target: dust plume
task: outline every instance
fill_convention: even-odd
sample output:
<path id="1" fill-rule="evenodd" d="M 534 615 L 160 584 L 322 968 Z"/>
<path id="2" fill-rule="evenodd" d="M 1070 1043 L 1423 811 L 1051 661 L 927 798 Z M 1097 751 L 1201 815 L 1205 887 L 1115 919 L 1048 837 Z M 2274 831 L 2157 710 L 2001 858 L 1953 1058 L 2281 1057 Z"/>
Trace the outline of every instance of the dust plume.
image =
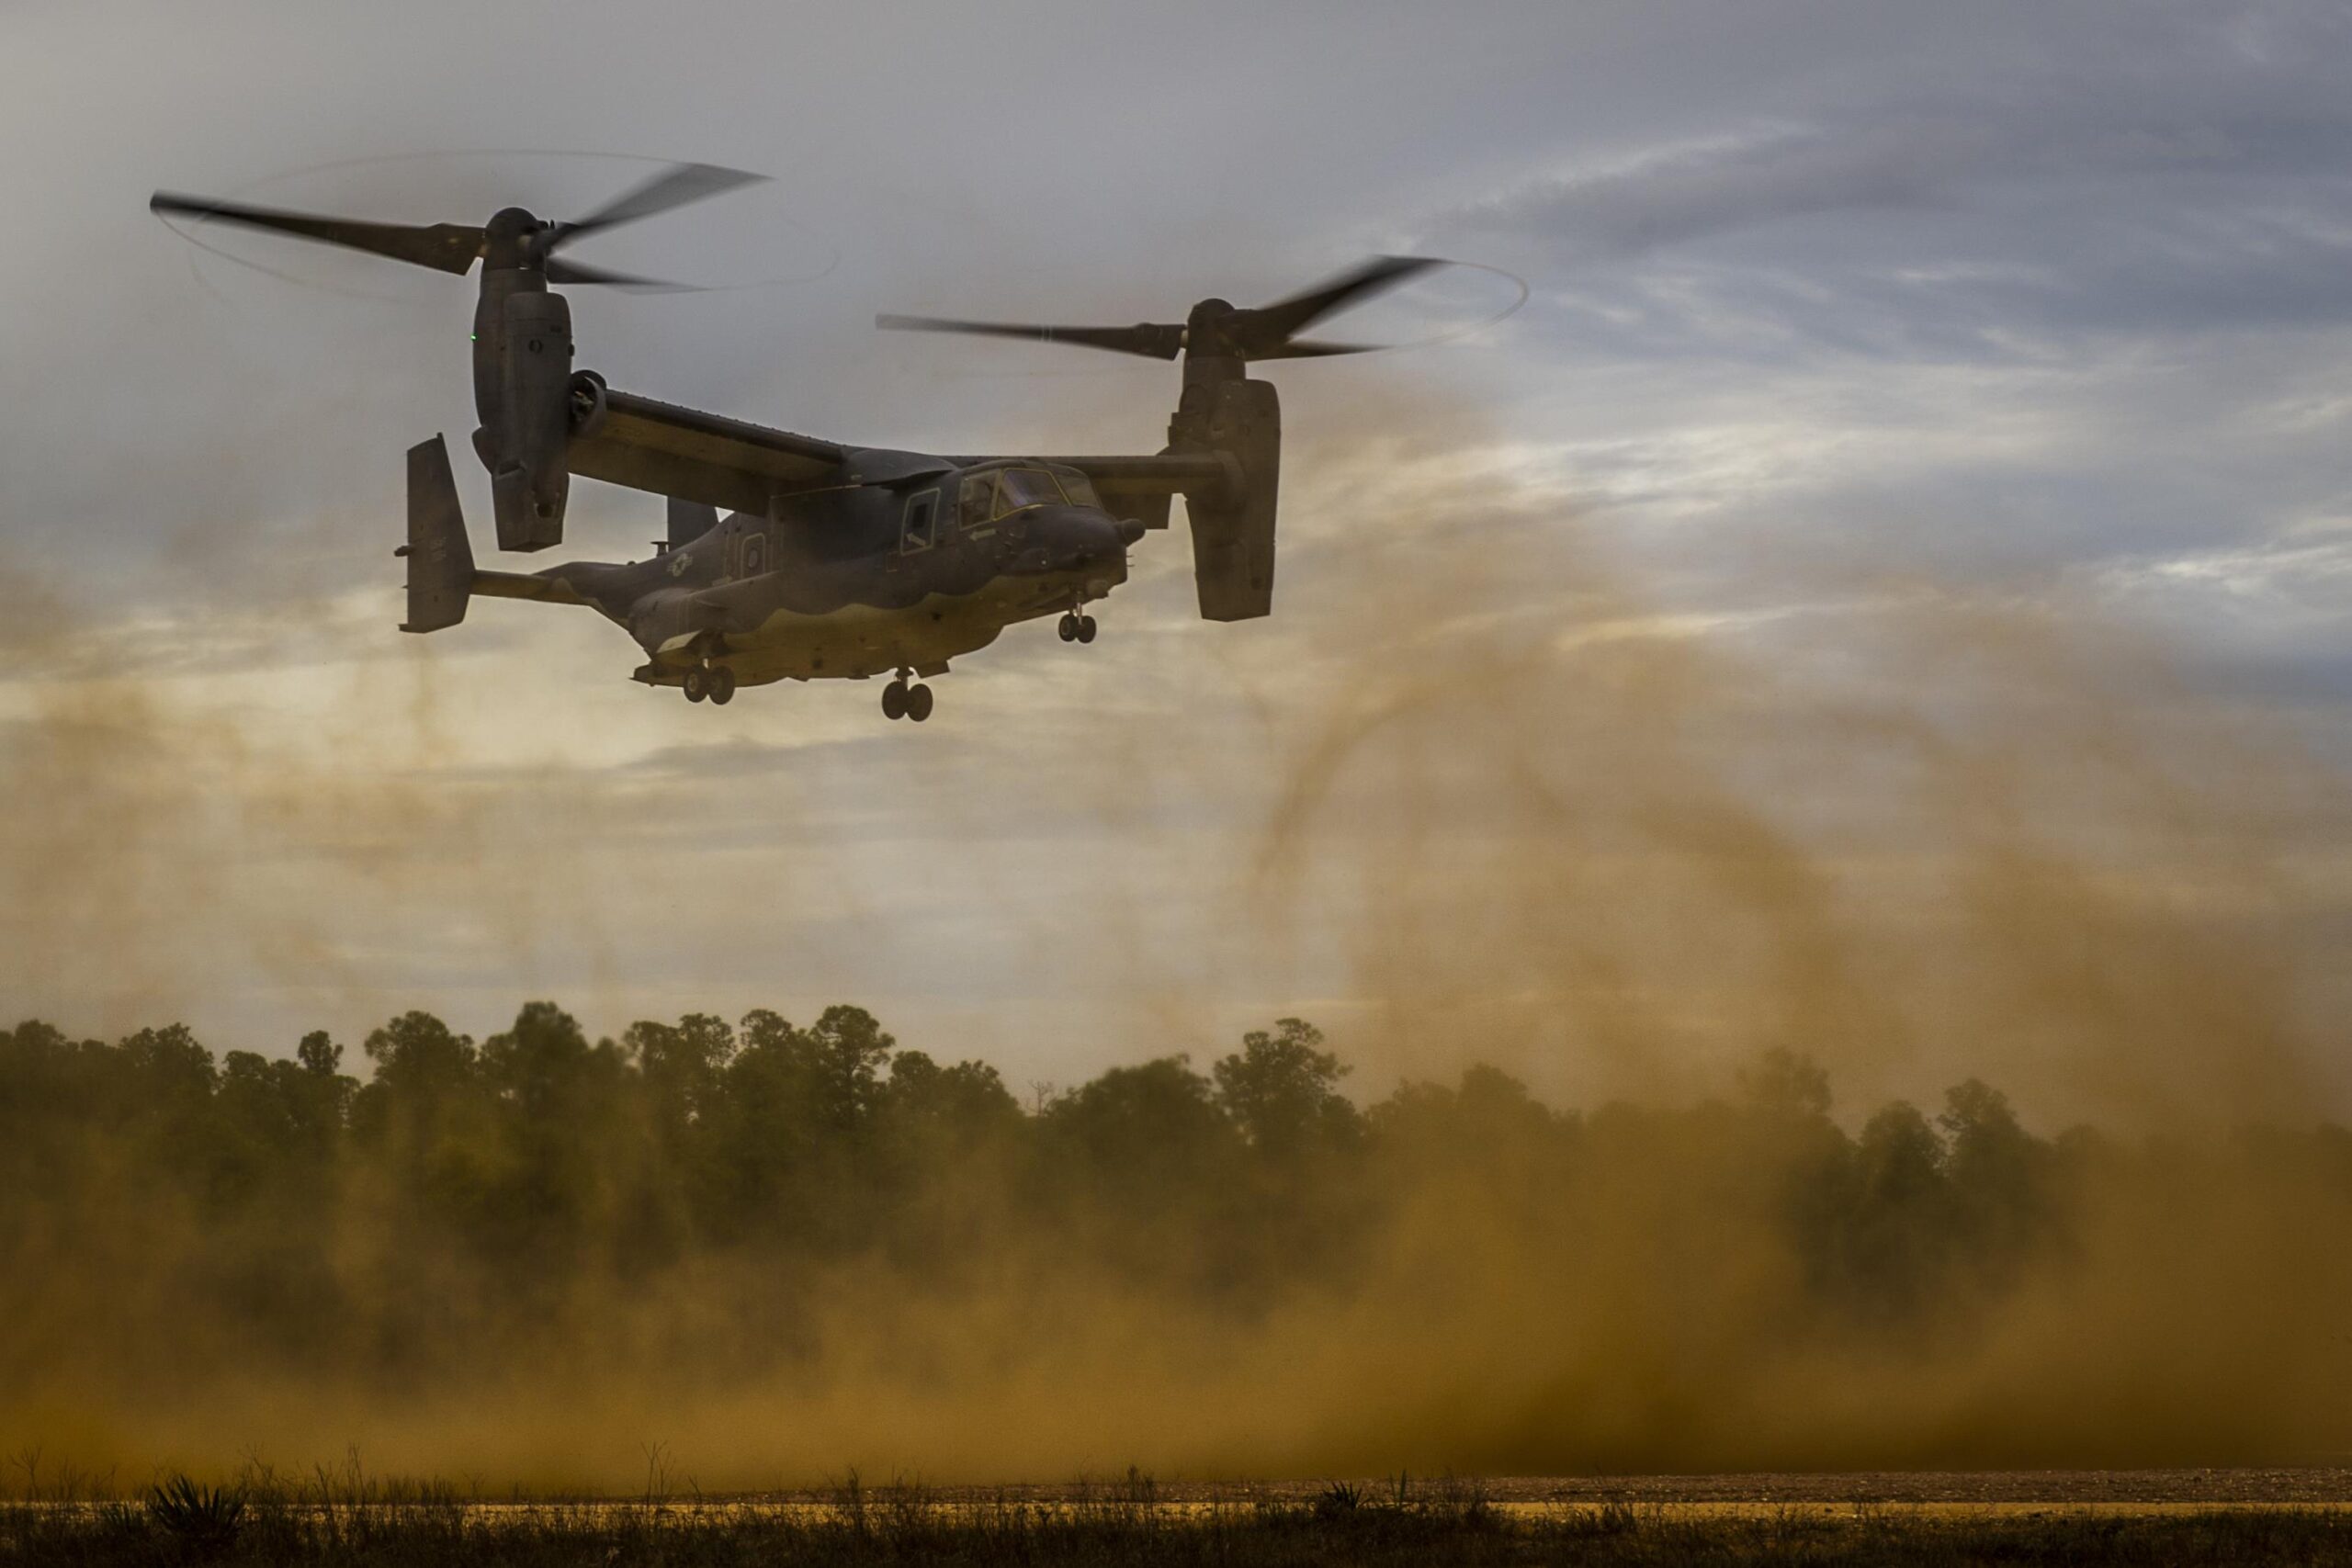
<path id="1" fill-rule="evenodd" d="M 898 1042 L 859 1010 L 638 1022 L 605 1040 L 547 1003 L 479 1042 L 389 996 L 360 1053 L 319 1037 L 293 1062 L 209 1051 L 169 1029 L 86 1043 L 29 1023 L 0 1040 L 0 1439 L 140 1482 L 153 1466 L 362 1456 L 375 1468 L 543 1485 L 635 1483 L 652 1443 L 707 1488 L 802 1483 L 853 1468 L 948 1482 L 1143 1469 L 1165 1475 L 2295 1461 L 2352 1441 L 2352 1137 L 2338 1125 L 2324 912 L 2339 905 L 2345 792 L 2325 766 L 2064 594 L 1824 572 L 1729 607 L 1673 603 L 1600 547 L 1571 489 L 1511 479 L 1513 454 L 1418 466 L 1362 446 L 1306 460 L 1285 580 L 1300 609 L 1216 665 L 1221 690 L 1099 726 L 1063 774 L 1073 808 L 1184 832 L 1210 891 L 1174 905 L 1104 866 L 1079 951 L 1137 998 L 1098 1076 L 1024 1098 L 947 1038 Z M 549 801 L 482 792 L 489 829 L 437 780 L 334 784 L 282 744 L 257 761 L 134 705 L 96 729 L 63 705 L 34 715 L 12 779 L 90 814 L 8 845 L 9 866 L 48 879 L 91 859 L 75 930 L 167 899 L 203 905 L 215 808 L 325 833 L 358 880 L 400 885 L 407 830 L 519 832 Z M 1292 1020 L 1234 1042 L 1182 999 L 1229 973 Z M 519 949 L 603 888 L 545 884 L 513 919 Z M 79 797 L 74 784 L 194 773 L 220 792 Z M 593 791 L 558 804 L 617 814 L 644 802 Z M 935 783 L 949 815 L 995 776 Z M 414 736 L 352 741 L 394 760 Z M 144 814 L 153 841 L 100 829 Z"/>
<path id="2" fill-rule="evenodd" d="M 0 563 L 0 586 L 16 610 L 0 629 L 0 784 L 19 806 L 0 827 L 0 881 L 15 893 L 0 920 L 0 983 L 19 1007 L 121 1032 L 163 1015 L 216 1026 L 265 1013 L 350 1027 L 403 1007 L 421 985 L 437 1006 L 487 993 L 503 1009 L 514 984 L 561 983 L 620 1011 L 626 922 L 613 916 L 630 869 L 587 852 L 662 812 L 662 779 L 598 766 L 559 725 L 483 715 L 503 648 L 495 626 L 466 649 L 393 637 L 397 586 L 269 593 L 258 589 L 239 608 L 119 608 Z"/>
<path id="3" fill-rule="evenodd" d="M 1310 965 L 1316 942 L 1337 946 L 1351 1043 L 1396 1072 L 1489 1059 L 1578 1095 L 1695 1095 L 1720 1087 L 1736 1058 L 1772 1045 L 1806 1052 L 1862 1094 L 1926 1093 L 1968 1072 L 1998 1078 L 2058 1115 L 2120 1114 L 2142 1129 L 2194 1115 L 2227 1122 L 2341 1103 L 2325 911 L 2342 907 L 2352 791 L 2278 722 L 2173 673 L 2166 652 L 2066 585 L 1967 587 L 1809 564 L 1802 582 L 1768 581 L 1744 604 L 1680 610 L 1645 597 L 1577 523 L 1572 495 L 1534 491 L 1466 517 L 1432 504 L 1422 539 L 1384 537 L 1320 564 L 1348 585 L 1302 654 L 1329 696 L 1285 753 L 1248 889 L 1252 919 Z"/>

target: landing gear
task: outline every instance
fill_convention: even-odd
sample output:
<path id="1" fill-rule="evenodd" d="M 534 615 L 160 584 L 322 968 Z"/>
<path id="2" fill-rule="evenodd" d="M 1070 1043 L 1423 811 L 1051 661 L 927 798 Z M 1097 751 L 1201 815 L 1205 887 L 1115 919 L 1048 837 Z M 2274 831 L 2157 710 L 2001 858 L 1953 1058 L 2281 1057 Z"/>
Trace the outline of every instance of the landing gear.
<path id="1" fill-rule="evenodd" d="M 933 694 L 927 685 L 918 683 L 909 687 L 902 675 L 885 687 L 882 695 L 882 708 L 887 718 L 893 720 L 904 717 L 919 723 L 928 718 L 933 708 Z"/>
<path id="2" fill-rule="evenodd" d="M 687 700 L 696 703 L 707 700 L 716 705 L 723 705 L 729 702 L 736 691 L 737 680 L 732 671 L 725 666 L 707 666 L 698 664 L 688 668 L 683 675 L 681 684 Z"/>
<path id="3" fill-rule="evenodd" d="M 1068 642 L 1091 643 L 1095 639 L 1097 626 L 1093 616 L 1074 612 L 1065 614 L 1058 624 L 1057 632 L 1062 641 Z"/>

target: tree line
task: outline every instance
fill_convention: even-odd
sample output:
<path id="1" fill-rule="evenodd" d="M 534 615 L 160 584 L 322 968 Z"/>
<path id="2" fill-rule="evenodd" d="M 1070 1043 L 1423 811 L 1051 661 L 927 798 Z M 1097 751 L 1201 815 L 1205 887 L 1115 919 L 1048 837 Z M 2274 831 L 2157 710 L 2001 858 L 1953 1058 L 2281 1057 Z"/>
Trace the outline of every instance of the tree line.
<path id="1" fill-rule="evenodd" d="M 1853 1122 L 1834 1118 L 1827 1076 L 1786 1050 L 1758 1055 L 1728 1097 L 1685 1107 L 1550 1108 L 1504 1071 L 1474 1066 L 1451 1082 L 1409 1081 L 1364 1104 L 1347 1094 L 1351 1071 L 1312 1024 L 1287 1018 L 1200 1067 L 1180 1055 L 1128 1065 L 1023 1103 L 991 1066 L 903 1049 L 868 1011 L 836 1005 L 803 1027 L 773 1011 L 639 1022 L 601 1040 L 552 1003 L 531 1002 L 506 1030 L 477 1041 L 417 1010 L 368 1033 L 355 1062 L 324 1032 L 304 1037 L 289 1058 L 210 1049 L 176 1024 L 101 1043 L 30 1021 L 0 1035 L 0 1256 L 18 1261 L 0 1285 L 0 1387 L 29 1387 L 85 1360 L 131 1377 L 202 1359 L 400 1378 L 466 1366 L 627 1303 L 688 1303 L 715 1291 L 761 1325 L 730 1356 L 793 1356 L 796 1316 L 854 1269 L 943 1302 L 1046 1276 L 1090 1280 L 1241 1322 L 1302 1292 L 1340 1302 L 1360 1290 L 1568 1290 L 1641 1269 L 1715 1302 L 1747 1291 L 1781 1337 L 1946 1335 L 2033 1269 L 2065 1267 L 2103 1190 L 2281 1168 L 2352 1195 L 2352 1134 L 2332 1126 L 2193 1147 L 2028 1132 L 2000 1091 L 1970 1079 L 1929 1111 L 1897 1101 Z"/>

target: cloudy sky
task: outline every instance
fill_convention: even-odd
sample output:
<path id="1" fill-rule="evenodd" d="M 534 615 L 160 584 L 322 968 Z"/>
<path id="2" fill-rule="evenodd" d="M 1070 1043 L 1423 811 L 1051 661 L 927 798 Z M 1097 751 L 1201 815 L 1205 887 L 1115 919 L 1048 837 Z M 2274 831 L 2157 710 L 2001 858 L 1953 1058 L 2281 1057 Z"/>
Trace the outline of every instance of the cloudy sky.
<path id="1" fill-rule="evenodd" d="M 94 1032 L 185 1017 L 215 1043 L 282 1052 L 311 1026 L 349 1038 L 413 1005 L 481 1033 L 544 994 L 609 1032 L 639 1016 L 863 1001 L 913 1044 L 1049 1084 L 1304 1010 L 1364 1065 L 1360 1089 L 1489 1055 L 1560 1096 L 1715 1089 L 1760 1043 L 1812 1048 L 1860 1090 L 1927 1094 L 1964 1070 L 2002 1077 L 2053 1116 L 2107 1105 L 2271 1108 L 2347 1092 L 2339 954 L 2352 920 L 2352 16 L 2336 5 L 1990 0 L 1938 7 L 1717 0 L 1423 6 L 72 6 L 0 0 L 6 311 L 0 313 L 0 764 L 6 1010 Z M 1278 615 L 1247 626 L 1196 622 L 1182 526 L 1148 540 L 1086 649 L 1026 626 L 954 670 L 925 728 L 882 723 L 870 682 L 753 690 L 722 712 L 634 686 L 626 637 L 584 613 L 494 602 L 431 639 L 397 635 L 402 449 L 470 426 L 464 282 L 246 236 L 198 252 L 144 210 L 157 186 L 408 221 L 477 221 L 507 201 L 576 212 L 643 173 L 623 154 L 759 169 L 774 183 L 599 241 L 593 260 L 739 286 L 689 297 L 574 296 L 582 360 L 624 388 L 858 443 L 969 449 L 1153 449 L 1174 393 L 1166 366 L 872 332 L 882 309 L 1125 321 L 1278 295 L 1376 250 L 1465 257 L 1526 280 L 1527 305 L 1505 323 L 1421 352 L 1276 368 L 1289 432 Z M 583 484 L 564 554 L 622 559 L 660 529 L 650 498 Z M 1403 333 L 1480 319 L 1513 298 L 1506 278 L 1464 271 L 1360 324 Z M 460 476 L 485 549 L 487 484 Z"/>

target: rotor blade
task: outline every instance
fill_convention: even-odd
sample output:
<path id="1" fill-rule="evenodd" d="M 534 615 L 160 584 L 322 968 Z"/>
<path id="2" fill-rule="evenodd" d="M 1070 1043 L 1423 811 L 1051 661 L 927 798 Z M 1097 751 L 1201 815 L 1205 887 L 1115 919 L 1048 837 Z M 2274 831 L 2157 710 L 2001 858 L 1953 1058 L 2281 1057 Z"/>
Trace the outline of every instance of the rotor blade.
<path id="1" fill-rule="evenodd" d="M 1114 328 L 996 322 L 897 315 L 877 315 L 876 325 L 884 330 L 946 333 L 1057 343 L 1167 360 L 1176 359 L 1183 344 L 1183 328 L 1180 325 L 1144 323 L 1130 327 Z"/>
<path id="2" fill-rule="evenodd" d="M 1296 339 L 1287 341 L 1265 352 L 1251 352 L 1248 357 L 1252 361 L 1329 356 L 1374 352 L 1389 345 L 1371 344 L 1353 344 Z"/>
<path id="3" fill-rule="evenodd" d="M 159 191 L 151 197 L 150 209 L 156 213 L 232 224 L 317 241 L 457 274 L 466 274 L 481 253 L 484 231 L 479 227 L 445 224 L 427 226 L 395 225 L 290 212 Z"/>
<path id="4" fill-rule="evenodd" d="M 1306 291 L 1257 309 L 1238 312 L 1238 333 L 1252 343 L 1287 338 L 1323 317 L 1397 285 L 1417 274 L 1448 264 L 1438 258 L 1401 256 L 1377 256 Z M 1251 357 L 1274 357 L 1273 354 L 1252 353 Z"/>
<path id="5" fill-rule="evenodd" d="M 767 180 L 768 176 L 712 165 L 683 163 L 665 169 L 577 220 L 558 225 L 549 245 L 565 243 L 574 237 L 630 222 L 741 186 Z"/>
<path id="6" fill-rule="evenodd" d="M 544 274 L 549 284 L 600 285 L 643 292 L 682 293 L 703 291 L 700 286 L 644 277 L 595 267 L 560 257 L 549 257 L 544 265 Z"/>

